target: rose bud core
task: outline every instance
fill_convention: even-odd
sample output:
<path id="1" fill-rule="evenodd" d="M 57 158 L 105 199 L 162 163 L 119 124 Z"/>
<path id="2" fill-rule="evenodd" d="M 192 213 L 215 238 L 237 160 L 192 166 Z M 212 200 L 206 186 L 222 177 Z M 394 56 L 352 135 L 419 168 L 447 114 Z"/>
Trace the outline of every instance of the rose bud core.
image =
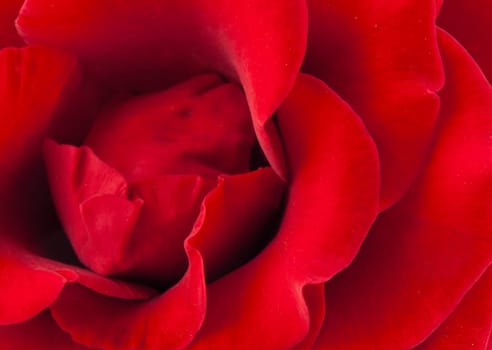
<path id="1" fill-rule="evenodd" d="M 208 205 L 213 211 L 209 236 L 201 242 L 207 279 L 215 279 L 250 258 L 265 241 L 264 231 L 273 223 L 282 201 L 284 184 L 268 166 L 252 169 L 251 164 L 257 163 L 257 143 L 245 97 L 239 87 L 210 74 L 198 76 L 162 92 L 133 97 L 126 101 L 109 107 L 98 117 L 82 146 L 61 145 L 51 140 L 45 141 L 44 154 L 52 196 L 62 225 L 78 257 L 82 263 L 98 273 L 165 286 L 175 283 L 187 269 L 187 255 L 183 245 L 203 224 L 204 201 L 222 201 L 220 205 Z"/>

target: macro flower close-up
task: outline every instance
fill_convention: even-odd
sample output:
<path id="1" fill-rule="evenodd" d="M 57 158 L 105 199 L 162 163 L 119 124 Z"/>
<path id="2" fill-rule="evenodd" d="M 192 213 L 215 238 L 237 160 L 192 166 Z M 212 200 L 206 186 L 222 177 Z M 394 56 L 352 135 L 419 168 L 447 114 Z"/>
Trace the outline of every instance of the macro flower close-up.
<path id="1" fill-rule="evenodd" d="M 488 0 L 236 0 L 3 0 L 0 4 L 0 350 L 154 350 L 201 349 L 310 350 L 492 350 L 492 3 Z"/>

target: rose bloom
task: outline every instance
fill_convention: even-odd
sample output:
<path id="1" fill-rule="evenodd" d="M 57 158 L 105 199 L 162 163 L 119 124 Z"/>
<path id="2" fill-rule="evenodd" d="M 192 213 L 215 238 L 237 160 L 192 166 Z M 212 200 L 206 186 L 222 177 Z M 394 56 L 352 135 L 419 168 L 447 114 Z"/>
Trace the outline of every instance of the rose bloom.
<path id="1" fill-rule="evenodd" d="M 492 349 L 492 112 L 492 3 L 487 0 L 398 0 L 222 1 L 48 0 L 3 0 L 0 9 L 0 349 L 102 349 L 106 350 L 165 349 Z"/>

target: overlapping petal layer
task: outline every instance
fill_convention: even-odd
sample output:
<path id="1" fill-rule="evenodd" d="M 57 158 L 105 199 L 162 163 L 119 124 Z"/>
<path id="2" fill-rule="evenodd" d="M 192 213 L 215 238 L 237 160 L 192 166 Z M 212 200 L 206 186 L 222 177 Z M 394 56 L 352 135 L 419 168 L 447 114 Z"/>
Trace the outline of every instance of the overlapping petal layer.
<path id="1" fill-rule="evenodd" d="M 271 164 L 280 173 L 283 169 L 280 142 L 276 136 L 273 124 L 266 122 L 291 89 L 305 53 L 307 22 L 307 11 L 305 2 L 300 0 L 286 2 L 279 0 L 266 3 L 260 0 L 233 2 L 227 0 L 166 2 L 125 0 L 116 6 L 110 1 L 86 0 L 53 0 L 48 7 L 43 0 L 27 0 L 16 23 L 26 42 L 47 44 L 72 50 L 79 55 L 88 70 L 113 86 L 125 86 L 131 89 L 147 89 L 152 86 L 170 85 L 205 71 L 215 71 L 240 81 L 245 90 L 260 142 L 264 147 Z"/>
<path id="2" fill-rule="evenodd" d="M 207 273 L 213 278 L 242 262 L 241 259 L 251 258 L 243 255 L 252 249 L 265 232 L 263 227 L 272 211 L 277 209 L 282 189 L 282 183 L 269 167 L 246 174 L 222 177 L 219 181 L 219 185 L 207 195 L 202 205 L 202 209 L 191 234 L 185 241 L 184 246 L 188 256 L 189 265 L 187 273 L 175 286 L 149 301 L 139 302 L 110 298 L 81 287 L 67 287 L 52 307 L 53 315 L 60 326 L 71 334 L 78 342 L 90 346 L 119 350 L 140 348 L 149 349 L 180 349 L 190 341 L 201 326 L 207 303 L 205 299 L 205 279 L 201 255 L 203 251 Z M 267 199 L 264 194 L 271 190 Z"/>
<path id="3" fill-rule="evenodd" d="M 486 349 L 487 343 L 492 327 L 492 269 L 490 268 L 482 275 L 480 279 L 467 294 L 456 309 L 424 343 L 415 348 L 415 350 L 456 349 Z"/>
<path id="4" fill-rule="evenodd" d="M 492 35 L 492 2 L 485 0 L 465 1 L 467 0 L 446 0 L 440 11 L 437 23 L 456 38 L 470 53 L 477 62 L 489 81 L 492 82 L 492 45 L 490 45 L 490 39 Z"/>
<path id="5" fill-rule="evenodd" d="M 441 95 L 442 105 L 435 144 L 422 175 L 402 202 L 379 217 L 352 265 L 328 283 L 326 296 L 327 312 L 324 329 L 318 343 L 318 349 L 361 349 L 370 344 L 376 348 L 387 349 L 406 349 L 417 345 L 445 320 L 492 262 L 491 227 L 492 209 L 490 198 L 492 191 L 492 145 L 490 137 L 492 133 L 492 89 L 466 51 L 447 35 L 441 33 L 439 39 L 445 65 L 447 81 Z"/>
<path id="6" fill-rule="evenodd" d="M 50 48 L 35 47 L 28 47 L 21 49 L 5 49 L 0 52 L 0 124 L 0 166 L 2 170 L 0 174 L 0 195 L 2 199 L 0 206 L 0 221 L 4 226 L 9 222 L 13 225 L 30 225 L 34 232 L 42 231 L 41 225 L 48 219 L 52 219 L 46 183 L 42 168 L 41 145 L 43 138 L 49 135 L 58 135 L 63 128 L 63 139 L 80 142 L 80 134 L 87 129 L 88 122 L 93 116 L 98 103 L 96 97 L 98 93 L 83 77 L 74 55 Z M 36 245 L 37 241 L 32 239 L 31 244 Z"/>
<path id="7" fill-rule="evenodd" d="M 440 101 L 435 93 L 443 84 L 443 76 L 435 32 L 435 1 L 399 0 L 390 2 L 382 0 L 373 1 L 311 0 L 309 4 L 309 36 L 307 54 L 302 70 L 324 81 L 349 103 L 364 121 L 378 147 L 382 171 L 381 208 L 386 208 L 399 199 L 406 191 L 420 169 L 430 143 Z"/>
<path id="8" fill-rule="evenodd" d="M 279 110 L 277 120 L 281 136 L 285 143 L 289 176 L 289 192 L 283 219 L 276 237 L 257 257 L 242 267 L 208 285 L 208 307 L 205 322 L 190 349 L 230 348 L 239 349 L 283 349 L 290 348 L 316 333 L 322 316 L 316 308 L 323 305 L 319 285 L 348 264 L 356 253 L 377 212 L 378 204 L 379 184 L 378 161 L 374 144 L 359 119 L 347 105 L 321 82 L 309 76 L 301 75 L 297 80 L 294 90 Z"/>

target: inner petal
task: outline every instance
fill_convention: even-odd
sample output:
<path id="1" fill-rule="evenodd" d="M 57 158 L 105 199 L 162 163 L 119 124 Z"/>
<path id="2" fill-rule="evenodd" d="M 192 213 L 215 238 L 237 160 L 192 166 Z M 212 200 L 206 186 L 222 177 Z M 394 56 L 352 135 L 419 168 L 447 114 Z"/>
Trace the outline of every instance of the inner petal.
<path id="1" fill-rule="evenodd" d="M 237 85 L 224 83 L 216 75 L 203 75 L 162 92 L 133 98 L 117 107 L 109 109 L 98 119 L 85 142 L 103 160 L 123 174 L 129 182 L 139 181 L 166 174 L 182 175 L 189 174 L 212 177 L 222 174 L 234 174 L 249 171 L 251 155 L 256 140 L 244 94 Z"/>

